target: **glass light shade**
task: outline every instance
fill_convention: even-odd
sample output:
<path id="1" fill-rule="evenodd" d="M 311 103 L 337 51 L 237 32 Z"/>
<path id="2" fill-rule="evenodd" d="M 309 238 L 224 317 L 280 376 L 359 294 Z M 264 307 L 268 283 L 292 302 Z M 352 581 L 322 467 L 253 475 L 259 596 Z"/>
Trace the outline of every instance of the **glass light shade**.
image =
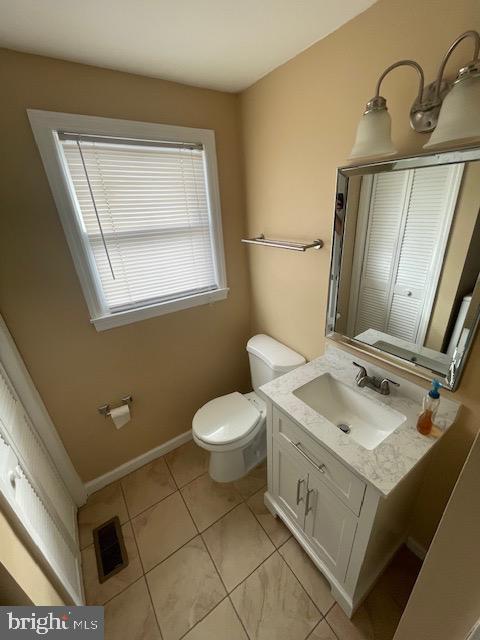
<path id="1" fill-rule="evenodd" d="M 350 159 L 377 156 L 392 155 L 398 152 L 391 141 L 391 118 L 386 108 L 382 109 L 375 109 L 365 112 L 358 125 L 355 142 L 350 155 Z"/>
<path id="2" fill-rule="evenodd" d="M 455 83 L 443 102 L 440 112 L 437 126 L 424 148 L 429 148 L 449 142 L 460 141 L 468 142 L 480 137 L 480 75 L 463 78 Z"/>

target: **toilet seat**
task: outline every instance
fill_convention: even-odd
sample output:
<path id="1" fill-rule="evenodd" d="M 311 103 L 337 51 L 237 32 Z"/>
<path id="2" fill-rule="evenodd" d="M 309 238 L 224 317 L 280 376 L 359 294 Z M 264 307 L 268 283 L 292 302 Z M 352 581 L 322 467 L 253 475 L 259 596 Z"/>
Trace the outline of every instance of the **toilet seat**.
<path id="1" fill-rule="evenodd" d="M 260 411 L 243 395 L 238 392 L 234 392 L 211 400 L 198 410 L 193 419 L 192 426 L 194 435 L 201 441 L 210 446 L 218 446 L 227 445 L 243 439 L 251 433 L 263 417 Z"/>

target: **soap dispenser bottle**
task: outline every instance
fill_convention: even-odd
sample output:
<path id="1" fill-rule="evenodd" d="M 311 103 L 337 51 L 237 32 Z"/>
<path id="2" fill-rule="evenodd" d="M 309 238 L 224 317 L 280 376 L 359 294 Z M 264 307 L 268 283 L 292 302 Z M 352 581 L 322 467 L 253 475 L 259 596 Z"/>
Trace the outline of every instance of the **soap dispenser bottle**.
<path id="1" fill-rule="evenodd" d="M 431 433 L 435 417 L 440 401 L 440 397 L 439 388 L 443 387 L 438 379 L 432 379 L 432 387 L 423 399 L 423 411 L 419 416 L 417 422 L 417 430 L 424 435 L 428 435 Z"/>

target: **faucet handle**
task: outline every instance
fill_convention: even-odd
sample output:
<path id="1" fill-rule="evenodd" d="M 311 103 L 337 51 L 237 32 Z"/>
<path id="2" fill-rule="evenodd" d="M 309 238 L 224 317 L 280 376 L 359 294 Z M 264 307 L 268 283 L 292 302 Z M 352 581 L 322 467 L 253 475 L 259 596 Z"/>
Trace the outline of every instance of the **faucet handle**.
<path id="1" fill-rule="evenodd" d="M 400 385 L 400 384 L 388 378 L 383 378 L 380 384 L 380 393 L 383 395 L 389 395 L 390 393 L 390 384 L 392 384 L 397 387 L 401 386 Z"/>
<path id="2" fill-rule="evenodd" d="M 388 378 L 384 378 L 383 377 L 382 382 L 387 382 L 393 384 L 395 386 L 400 387 L 400 385 L 399 383 L 392 380 Z"/>
<path id="3" fill-rule="evenodd" d="M 356 380 L 358 380 L 367 376 L 367 371 L 365 367 L 359 364 L 354 361 L 352 361 L 352 364 L 355 366 L 359 368 L 359 370 L 356 377 Z"/>

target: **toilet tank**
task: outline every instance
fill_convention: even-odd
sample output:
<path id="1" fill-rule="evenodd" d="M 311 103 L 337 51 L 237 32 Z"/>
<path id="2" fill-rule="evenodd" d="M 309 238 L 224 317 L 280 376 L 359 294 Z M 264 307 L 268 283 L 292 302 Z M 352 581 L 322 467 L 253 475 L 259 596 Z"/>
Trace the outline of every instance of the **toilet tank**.
<path id="1" fill-rule="evenodd" d="M 293 350 L 272 338 L 264 334 L 260 334 L 250 338 L 247 344 L 247 351 L 249 355 L 251 378 L 253 388 L 256 392 L 260 386 L 306 363 L 305 358 Z"/>

